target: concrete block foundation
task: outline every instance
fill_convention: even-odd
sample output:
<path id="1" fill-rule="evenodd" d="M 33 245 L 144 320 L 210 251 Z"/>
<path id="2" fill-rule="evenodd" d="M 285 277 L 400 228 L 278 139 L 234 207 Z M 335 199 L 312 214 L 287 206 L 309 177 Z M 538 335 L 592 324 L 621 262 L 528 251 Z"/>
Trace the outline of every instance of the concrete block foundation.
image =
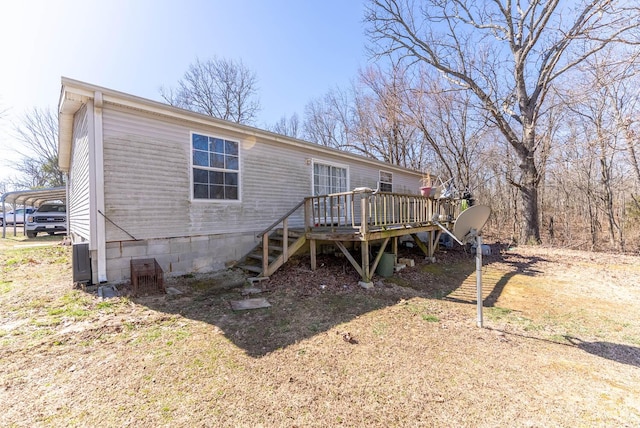
<path id="1" fill-rule="evenodd" d="M 210 272 L 224 269 L 226 264 L 237 260 L 251 250 L 257 243 L 254 232 L 242 233 L 207 235 L 137 241 L 115 241 L 106 243 L 107 281 L 113 283 L 122 283 L 130 281 L 130 260 L 140 258 L 155 258 L 163 270 L 165 276 L 176 276 L 198 272 Z"/>

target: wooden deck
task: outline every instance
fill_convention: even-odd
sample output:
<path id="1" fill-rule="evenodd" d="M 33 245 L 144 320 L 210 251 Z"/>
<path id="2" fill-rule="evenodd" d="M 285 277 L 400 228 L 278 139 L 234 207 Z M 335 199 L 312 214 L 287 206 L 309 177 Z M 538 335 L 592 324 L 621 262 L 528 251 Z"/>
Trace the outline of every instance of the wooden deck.
<path id="1" fill-rule="evenodd" d="M 248 257 L 260 261 L 260 265 L 242 265 L 246 269 L 268 277 L 308 242 L 311 259 L 311 269 L 315 270 L 318 243 L 332 243 L 341 250 L 365 282 L 369 282 L 384 252 L 391 252 L 397 256 L 398 238 L 411 235 L 416 245 L 429 257 L 433 257 L 441 231 L 435 220 L 449 228 L 457 216 L 459 203 L 449 199 L 434 199 L 418 195 L 378 192 L 365 189 L 344 193 L 307 197 L 260 234 L 262 243 Z M 418 233 L 427 233 L 426 242 L 419 238 Z M 356 259 L 347 247 L 360 253 Z M 374 248 L 377 252 L 371 261 L 371 253 Z"/>

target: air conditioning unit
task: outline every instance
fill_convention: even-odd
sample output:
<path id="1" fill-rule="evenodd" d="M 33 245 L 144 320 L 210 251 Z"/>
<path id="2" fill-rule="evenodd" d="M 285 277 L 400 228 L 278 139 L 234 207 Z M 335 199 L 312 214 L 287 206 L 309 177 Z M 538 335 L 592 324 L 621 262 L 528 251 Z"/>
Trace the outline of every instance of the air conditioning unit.
<path id="1" fill-rule="evenodd" d="M 73 280 L 74 283 L 91 283 L 91 262 L 89 250 L 89 243 L 78 243 L 72 245 L 72 254 Z"/>

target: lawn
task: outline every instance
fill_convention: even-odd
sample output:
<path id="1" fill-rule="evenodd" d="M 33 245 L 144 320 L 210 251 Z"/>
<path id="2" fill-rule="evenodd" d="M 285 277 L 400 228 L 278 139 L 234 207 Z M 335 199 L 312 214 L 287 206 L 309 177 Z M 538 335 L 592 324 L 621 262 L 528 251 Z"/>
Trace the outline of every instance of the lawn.
<path id="1" fill-rule="evenodd" d="M 143 427 L 176 426 L 299 426 L 457 426 L 466 427 L 609 426 L 640 426 L 640 257 L 588 253 L 539 247 L 495 248 L 484 264 L 484 329 L 476 327 L 475 260 L 461 250 L 438 254 L 438 262 L 429 263 L 415 253 L 405 254 L 417 263 L 387 279 L 377 278 L 372 290 L 361 289 L 346 259 L 327 256 L 320 257 L 317 272 L 310 272 L 308 258 L 297 258 L 259 286 L 263 293 L 242 296 L 247 287 L 233 288 L 224 285 L 239 283 L 237 271 L 166 279 L 167 285 L 183 294 L 100 299 L 96 287 L 74 288 L 71 280 L 70 247 L 57 244 L 61 237 L 30 240 L 10 238 L 0 240 L 0 427 L 127 426 Z M 266 297 L 271 308 L 233 312 L 229 300 Z"/>

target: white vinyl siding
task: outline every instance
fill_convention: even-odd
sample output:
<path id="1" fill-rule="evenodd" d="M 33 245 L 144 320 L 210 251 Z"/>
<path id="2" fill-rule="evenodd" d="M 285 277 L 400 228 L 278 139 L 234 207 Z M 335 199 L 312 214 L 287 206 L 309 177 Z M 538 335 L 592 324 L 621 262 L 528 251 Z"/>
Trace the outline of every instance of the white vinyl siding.
<path id="1" fill-rule="evenodd" d="M 103 110 L 104 135 L 105 213 L 110 221 L 106 221 L 107 242 L 132 239 L 122 228 L 137 239 L 168 238 L 237 233 L 260 232 L 313 192 L 313 160 L 323 164 L 347 167 L 346 190 L 364 186 L 374 188 L 379 178 L 380 163 L 357 159 L 338 152 L 334 154 L 312 144 L 295 145 L 238 130 L 234 132 L 216 127 L 214 122 L 209 126 L 126 108 L 106 103 Z M 192 200 L 192 152 L 191 133 L 213 136 L 238 142 L 240 146 L 239 184 L 241 191 L 241 201 L 233 203 L 204 203 L 199 200 Z M 417 193 L 420 173 L 394 173 L 394 190 L 398 192 Z M 302 209 L 292 221 L 292 225 L 302 222 Z"/>
<path id="2" fill-rule="evenodd" d="M 90 213 L 89 172 L 89 143 L 88 110 L 86 104 L 75 114 L 73 128 L 73 149 L 71 159 L 69 178 L 68 207 L 68 212 L 70 228 L 70 232 L 82 237 L 86 240 L 90 240 Z"/>

